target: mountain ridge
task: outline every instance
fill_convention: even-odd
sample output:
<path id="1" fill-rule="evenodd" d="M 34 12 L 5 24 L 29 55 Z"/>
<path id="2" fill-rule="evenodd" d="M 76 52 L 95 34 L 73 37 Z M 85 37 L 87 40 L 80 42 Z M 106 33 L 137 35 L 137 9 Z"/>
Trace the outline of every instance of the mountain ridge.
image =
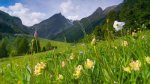
<path id="1" fill-rule="evenodd" d="M 11 16 L 8 14 L 0 10 L 0 32 L 3 33 L 28 33 L 28 31 L 27 27 L 23 25 L 21 19 L 17 17 L 13 16 Z"/>
<path id="2" fill-rule="evenodd" d="M 65 17 L 60 13 L 57 13 L 47 19 L 44 20 L 39 23 L 34 25 L 30 27 L 27 27 L 23 25 L 20 19 L 21 18 L 15 17 L 13 18 L 17 18 L 10 23 L 13 23 L 17 25 L 21 30 L 19 31 L 25 31 L 31 34 L 33 34 L 36 29 L 38 33 L 38 36 L 44 38 L 54 40 L 64 41 L 73 42 L 78 40 L 84 37 L 85 34 L 90 34 L 94 29 L 96 25 L 100 25 L 104 20 L 108 12 L 109 13 L 113 8 L 113 11 L 115 8 L 115 6 L 110 6 L 112 7 L 107 8 L 104 10 L 100 7 L 99 7 L 90 15 L 81 19 L 82 20 L 73 20 L 75 21 L 70 20 Z M 11 15 L 7 14 L 7 12 L 5 17 L 7 17 Z M 106 9 L 109 9 L 111 10 L 108 10 L 106 12 Z M 24 33 L 22 32 L 16 32 L 19 33 Z M 6 21 L 5 23 L 7 23 Z M 5 12 L 4 13 L 5 15 Z"/>
<path id="3" fill-rule="evenodd" d="M 61 13 L 58 13 L 49 18 L 45 20 L 44 20 L 38 24 L 34 25 L 31 27 L 30 28 L 34 29 L 32 30 L 37 30 L 38 33 L 40 37 L 42 37 L 46 38 L 51 39 L 58 33 L 66 29 L 73 24 L 72 23 L 69 19 L 68 19 L 64 17 Z"/>

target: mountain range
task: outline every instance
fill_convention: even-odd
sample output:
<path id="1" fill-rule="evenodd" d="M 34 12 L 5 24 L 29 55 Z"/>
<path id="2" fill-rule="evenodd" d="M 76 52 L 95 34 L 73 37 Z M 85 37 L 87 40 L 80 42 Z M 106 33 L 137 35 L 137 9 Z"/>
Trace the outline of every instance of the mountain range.
<path id="1" fill-rule="evenodd" d="M 39 36 L 45 38 L 55 40 L 62 41 L 73 42 L 77 41 L 82 38 L 85 36 L 83 35 L 89 34 L 94 30 L 95 26 L 100 24 L 105 18 L 108 13 L 113 10 L 117 10 L 118 8 L 118 6 L 112 6 L 108 8 L 107 8 L 104 10 L 103 11 L 101 7 L 98 7 L 94 13 L 89 16 L 82 19 L 81 20 L 77 20 L 73 21 L 66 18 L 60 13 L 56 14 L 49 18 L 43 21 L 38 24 L 33 25 L 33 26 L 29 28 L 34 30 L 33 31 L 32 34 L 36 29 L 37 31 Z"/>
<path id="2" fill-rule="evenodd" d="M 34 31 L 36 31 L 38 32 L 38 36 L 44 38 L 55 40 L 63 41 L 72 42 L 76 41 L 84 37 L 84 35 L 89 34 L 94 30 L 95 26 L 100 24 L 105 18 L 108 13 L 112 10 L 116 10 L 117 6 L 112 6 L 110 7 L 109 7 L 104 10 L 103 11 L 101 7 L 98 7 L 94 13 L 89 16 L 82 19 L 81 20 L 77 20 L 73 21 L 66 18 L 60 13 L 58 13 L 43 21 L 30 27 L 27 27 L 23 25 L 21 19 L 17 17 L 11 16 L 8 14 L 2 11 L 0 11 L 0 32 L 5 33 L 10 33 L 14 34 L 18 33 L 21 34 L 21 33 L 25 34 L 29 34 L 33 35 Z"/>
<path id="3" fill-rule="evenodd" d="M 142 0 L 144 1 L 136 0 L 124 0 L 124 2 L 118 5 L 108 7 L 105 9 L 103 11 L 101 7 L 98 7 L 92 14 L 87 17 L 80 19 L 82 20 L 77 20 L 73 21 L 66 18 L 60 13 L 58 13 L 47 19 L 41 22 L 30 27 L 27 27 L 22 24 L 21 20 L 17 17 L 11 16 L 8 14 L 2 11 L 0 11 L 0 32 L 5 33 L 13 33 L 11 34 L 20 33 L 33 35 L 34 32 L 37 31 L 39 37 L 45 38 L 53 40 L 64 41 L 71 42 L 75 42 L 81 39 L 90 34 L 94 31 L 96 26 L 98 26 L 105 27 L 106 23 L 106 19 L 110 18 L 111 24 L 110 22 L 111 26 L 114 20 L 119 20 L 127 22 L 126 25 L 128 26 L 125 28 L 129 28 L 132 26 L 133 28 L 137 28 L 140 27 L 136 25 L 132 22 L 136 21 L 140 23 L 138 24 L 145 24 L 148 26 L 150 26 L 148 22 L 149 21 L 148 17 L 149 19 L 150 12 L 148 12 L 150 7 L 149 7 L 150 5 L 148 5 L 150 2 L 149 0 Z M 131 1 L 135 2 L 131 4 Z M 144 9 L 140 8 L 143 7 Z"/>

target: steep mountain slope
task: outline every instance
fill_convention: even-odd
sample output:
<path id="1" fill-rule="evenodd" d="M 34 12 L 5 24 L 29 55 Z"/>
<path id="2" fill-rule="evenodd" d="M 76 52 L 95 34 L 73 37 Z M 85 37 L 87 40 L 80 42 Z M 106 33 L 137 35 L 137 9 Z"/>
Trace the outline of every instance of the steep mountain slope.
<path id="1" fill-rule="evenodd" d="M 86 35 L 92 33 L 94 29 L 97 25 L 101 25 L 105 19 L 105 18 L 110 11 L 115 10 L 116 10 L 116 11 L 120 9 L 120 6 L 118 9 L 118 6 L 112 6 L 110 7 L 109 7 L 104 10 L 101 9 L 103 8 L 98 7 L 94 13 L 89 16 L 77 21 L 71 21 L 67 19 L 60 13 L 54 15 L 46 20 L 42 21 L 42 22 L 31 27 L 32 30 L 33 28 L 33 30 L 32 34 L 36 29 L 37 31 L 39 36 L 41 37 L 50 39 L 55 40 L 71 42 L 77 41 L 82 38 Z"/>
<path id="2" fill-rule="evenodd" d="M 57 13 L 59 14 L 56 14 L 46 20 L 42 21 L 42 22 L 31 27 L 33 30 L 37 30 L 39 36 L 42 37 L 50 39 L 52 39 L 59 33 L 69 28 L 72 24 L 72 22 L 64 17 L 61 13 Z"/>
<path id="3" fill-rule="evenodd" d="M 134 30 L 134 32 L 142 31 L 146 29 L 150 29 L 150 7 L 149 3 L 150 5 L 150 0 L 124 0 L 123 3 L 122 3 L 117 6 L 113 6 L 110 8 L 106 8 L 104 11 L 104 13 L 107 13 L 110 9 L 114 9 L 112 11 L 107 14 L 106 15 L 106 19 L 109 19 L 109 22 L 108 22 L 105 20 L 103 24 L 103 25 L 100 26 L 95 29 L 93 33 L 96 37 L 99 37 L 99 39 L 104 38 L 104 35 L 107 36 L 109 35 L 106 35 L 107 30 L 106 29 L 108 25 L 108 28 L 109 32 L 113 32 L 108 34 L 110 35 L 110 37 L 114 35 L 117 36 L 121 36 L 126 34 L 129 33 L 131 34 Z M 115 31 L 112 25 L 113 25 L 113 24 L 115 20 L 121 21 L 125 22 L 124 29 L 123 27 L 122 32 L 123 32 L 125 33 L 121 33 L 121 31 L 115 32 Z"/>
<path id="4" fill-rule="evenodd" d="M 117 6 L 112 6 L 110 7 L 109 7 L 104 10 L 103 11 L 100 7 L 98 8 L 97 9 L 93 14 L 87 17 L 82 19 L 79 21 L 74 21 L 74 25 L 72 27 L 65 31 L 60 33 L 56 36 L 54 40 L 59 40 L 63 41 L 61 40 L 66 40 L 68 42 L 72 42 L 77 41 L 82 38 L 86 35 L 92 33 L 94 29 L 97 25 L 102 25 L 102 24 L 105 20 L 105 18 L 109 12 L 111 12 L 113 10 L 117 11 L 121 8 Z"/>
<path id="5" fill-rule="evenodd" d="M 0 32 L 3 33 L 28 33 L 28 31 L 27 27 L 26 27 L 23 25 L 21 20 L 17 17 L 10 16 L 10 15 L 0 10 Z"/>

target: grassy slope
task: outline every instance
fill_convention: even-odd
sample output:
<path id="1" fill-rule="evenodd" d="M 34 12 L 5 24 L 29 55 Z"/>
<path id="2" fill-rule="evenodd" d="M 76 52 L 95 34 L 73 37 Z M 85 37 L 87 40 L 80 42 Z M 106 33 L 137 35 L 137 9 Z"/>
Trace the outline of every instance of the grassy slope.
<path id="1" fill-rule="evenodd" d="M 41 38 L 39 38 L 41 46 L 41 48 L 45 46 L 47 46 L 45 45 L 49 42 L 54 46 L 59 46 L 57 50 L 58 51 L 62 51 L 63 49 L 66 50 L 68 46 L 69 48 L 70 44 L 62 42 L 54 41 L 49 40 Z M 27 58 L 32 55 L 26 55 L 24 56 L 20 56 L 11 58 L 11 59 L 15 60 L 13 59 L 20 59 L 18 60 L 25 58 Z M 10 58 L 3 58 L 1 59 L 0 60 L 1 63 L 0 64 L 1 64 L 3 60 L 4 62 L 9 60 Z M 46 54 L 48 51 L 47 52 L 43 52 L 35 54 L 33 55 L 37 55 L 37 56 L 42 54 Z M 13 41 L 14 40 L 14 36 L 13 38 L 12 36 L 10 41 Z M 32 38 L 28 38 L 29 42 L 31 39 Z"/>
<path id="2" fill-rule="evenodd" d="M 141 33 L 140 34 L 139 32 L 137 37 L 127 36 L 116 39 L 118 40 L 110 41 L 104 41 L 98 42 L 97 46 L 95 48 L 89 44 L 81 44 L 73 45 L 65 43 L 56 42 L 52 42 L 52 45 L 54 45 L 58 46 L 58 49 L 53 51 L 49 51 L 31 55 L 29 55 L 22 57 L 17 57 L 5 59 L 0 60 L 0 80 L 1 80 L 3 84 L 11 83 L 16 84 L 19 80 L 23 83 L 27 83 L 30 79 L 30 83 L 44 84 L 51 83 L 81 83 L 81 84 L 88 83 L 88 84 L 95 83 L 113 83 L 114 81 L 122 84 L 123 83 L 146 83 L 150 82 L 148 79 L 150 79 L 149 65 L 145 64 L 144 59 L 144 57 L 149 56 L 150 56 L 150 31 L 146 31 Z M 95 67 L 92 72 L 92 70 L 83 69 L 81 77 L 79 79 L 75 80 L 72 74 L 73 74 L 74 70 L 77 65 L 83 65 L 87 58 L 94 60 L 96 64 L 95 63 Z M 33 72 L 34 67 L 37 63 L 43 61 L 47 63 L 47 66 L 45 70 L 43 70 L 41 75 L 39 76 L 34 76 L 32 73 L 31 78 L 26 74 L 28 74 L 27 67 L 28 65 Z M 124 67 L 128 65 L 132 60 L 140 60 L 142 64 L 140 71 L 136 71 L 131 73 L 127 73 L 123 71 L 122 67 L 124 66 Z M 75 59 L 71 61 L 72 60 L 68 60 L 69 57 L 71 52 L 75 53 Z M 65 78 L 61 81 L 57 80 L 58 74 L 62 74 Z M 121 45 L 123 41 L 127 41 L 129 46 L 125 47 L 121 46 Z M 65 60 L 66 66 L 67 67 L 62 68 L 60 63 Z M 40 43 L 45 44 L 46 40 L 42 40 Z M 50 78 L 50 75 L 52 75 L 52 78 Z M 141 37 L 144 36 L 144 38 Z M 25 77 L 28 76 L 27 78 Z"/>

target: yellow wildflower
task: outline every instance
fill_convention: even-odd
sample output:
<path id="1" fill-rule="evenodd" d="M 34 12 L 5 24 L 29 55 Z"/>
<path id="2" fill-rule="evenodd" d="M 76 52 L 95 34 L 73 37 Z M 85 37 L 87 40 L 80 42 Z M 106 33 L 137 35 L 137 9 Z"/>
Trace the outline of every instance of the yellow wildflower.
<path id="1" fill-rule="evenodd" d="M 96 45 L 96 38 L 94 37 L 91 42 L 91 45 L 94 46 Z"/>
<path id="2" fill-rule="evenodd" d="M 149 65 L 150 63 L 150 57 L 146 57 L 145 60 Z"/>
<path id="3" fill-rule="evenodd" d="M 37 65 L 35 67 L 34 74 L 38 76 L 39 75 L 41 74 L 41 70 L 45 68 L 46 66 L 46 64 L 42 62 L 41 63 L 37 63 Z"/>
<path id="4" fill-rule="evenodd" d="M 63 80 L 63 75 L 59 74 L 57 80 Z"/>
<path id="5" fill-rule="evenodd" d="M 71 53 L 70 58 L 70 60 L 73 60 L 75 56 L 74 53 Z"/>
<path id="6" fill-rule="evenodd" d="M 113 46 L 115 45 L 111 46 L 116 49 L 117 49 L 117 46 Z"/>
<path id="7" fill-rule="evenodd" d="M 39 69 L 38 69 L 34 71 L 34 74 L 37 76 L 41 74 L 41 70 Z"/>
<path id="8" fill-rule="evenodd" d="M 77 80 L 79 78 L 81 74 L 81 70 L 83 69 L 82 65 L 78 65 L 75 69 L 75 71 L 73 75 Z"/>
<path id="9" fill-rule="evenodd" d="M 132 61 L 129 65 L 131 69 L 131 70 L 138 71 L 139 71 L 141 66 L 141 62 L 137 60 L 136 61 Z"/>
<path id="10" fill-rule="evenodd" d="M 143 39 L 146 37 L 143 35 L 142 38 Z"/>
<path id="11" fill-rule="evenodd" d="M 84 68 L 90 69 L 94 68 L 95 62 L 89 59 L 87 59 L 87 61 L 86 61 L 84 66 L 86 67 Z"/>
<path id="12" fill-rule="evenodd" d="M 128 65 L 128 67 L 123 67 L 123 70 L 129 73 L 131 73 L 131 69 Z"/>
<path id="13" fill-rule="evenodd" d="M 46 64 L 42 62 L 40 64 L 41 69 L 44 69 L 46 66 Z"/>
<path id="14" fill-rule="evenodd" d="M 75 68 L 78 70 L 82 70 L 83 68 L 83 66 L 81 65 L 79 65 Z"/>
<path id="15" fill-rule="evenodd" d="M 65 61 L 62 61 L 61 66 L 64 67 L 65 67 L 66 64 Z"/>
<path id="16" fill-rule="evenodd" d="M 122 46 L 126 46 L 124 47 L 128 46 L 128 42 L 127 41 L 123 41 L 122 44 Z"/>
<path id="17" fill-rule="evenodd" d="M 134 32 L 132 32 L 132 36 L 136 36 L 138 35 Z"/>

